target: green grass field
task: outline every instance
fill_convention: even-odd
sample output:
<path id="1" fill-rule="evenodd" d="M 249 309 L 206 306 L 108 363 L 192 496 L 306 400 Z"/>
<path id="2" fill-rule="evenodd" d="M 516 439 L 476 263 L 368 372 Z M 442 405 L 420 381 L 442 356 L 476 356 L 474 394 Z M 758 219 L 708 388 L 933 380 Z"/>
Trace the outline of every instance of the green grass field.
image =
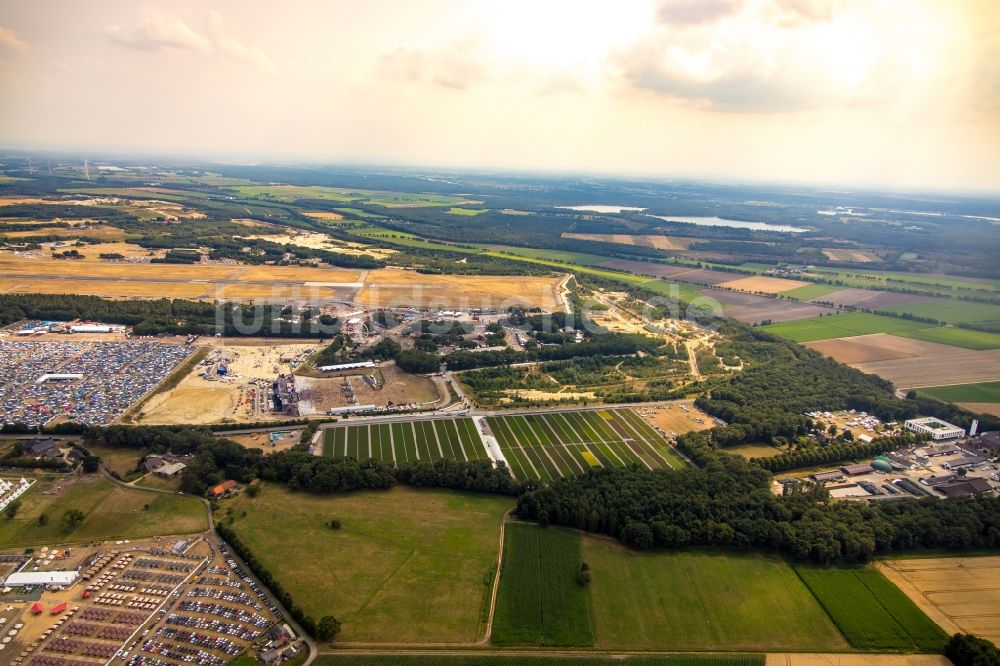
<path id="1" fill-rule="evenodd" d="M 1000 334 L 948 326 L 938 326 L 918 329 L 899 334 L 904 336 L 929 342 L 933 342 L 977 350 L 984 350 L 1000 348 Z"/>
<path id="2" fill-rule="evenodd" d="M 373 458 L 389 465 L 396 465 L 417 460 L 437 460 L 443 458 L 454 460 L 488 460 L 486 451 L 472 418 L 457 419 L 441 419 L 400 422 L 389 424 L 370 424 L 339 426 L 324 430 L 324 454 L 335 458 L 350 457 L 363 461 Z"/>
<path id="3" fill-rule="evenodd" d="M 549 480 L 583 474 L 594 467 L 619 467 L 637 465 L 650 469 L 686 467 L 686 463 L 668 443 L 630 409 L 615 409 L 491 417 L 487 417 L 487 423 L 496 438 L 514 476 L 519 479 L 540 479 Z"/>
<path id="4" fill-rule="evenodd" d="M 840 287 L 822 284 L 811 284 L 782 292 L 782 296 L 790 297 L 803 301 L 821 297 L 841 289 Z"/>
<path id="5" fill-rule="evenodd" d="M 779 558 L 770 556 L 700 552 L 666 552 L 656 553 L 631 551 L 613 541 L 592 537 L 583 537 L 583 559 L 592 567 L 591 605 L 596 631 L 595 647 L 606 649 L 664 650 L 837 651 L 847 649 L 846 641 L 789 564 Z"/>
<path id="6" fill-rule="evenodd" d="M 28 546 L 42 544 L 74 543 L 82 541 L 133 538 L 202 532 L 207 529 L 207 512 L 203 504 L 194 498 L 130 489 L 113 484 L 105 478 L 91 475 L 78 481 L 71 479 L 39 480 L 33 488 L 22 497 L 22 506 L 14 519 L 0 518 L 0 547 Z M 74 531 L 66 532 L 61 523 L 63 514 L 70 509 L 79 509 L 87 515 L 84 520 Z M 44 513 L 49 519 L 46 525 L 39 525 L 39 518 Z"/>
<path id="7" fill-rule="evenodd" d="M 930 326 L 925 323 L 862 312 L 848 312 L 774 324 L 765 326 L 761 329 L 800 343 L 878 333 L 883 333 L 976 350 L 1000 348 L 1000 335 L 991 333 L 947 326 Z"/>
<path id="8" fill-rule="evenodd" d="M 899 306 L 886 309 L 893 312 L 902 313 L 910 313 L 918 316 L 932 318 L 944 323 L 975 322 L 995 322 L 1000 321 L 1000 305 L 958 300 L 939 300 L 939 301 L 920 303 L 904 306 Z"/>
<path id="9" fill-rule="evenodd" d="M 1000 381 L 982 383 L 923 388 L 918 390 L 919 395 L 935 398 L 947 402 L 967 402 L 990 403 L 1000 403 Z"/>
<path id="10" fill-rule="evenodd" d="M 641 283 L 639 286 L 654 292 L 660 295 L 672 298 L 676 296 L 679 300 L 689 302 L 700 295 L 700 292 L 704 289 L 702 286 L 680 282 L 675 282 L 662 279 L 654 279 Z"/>
<path id="11" fill-rule="evenodd" d="M 796 571 L 853 646 L 860 649 L 888 649 L 927 652 L 940 652 L 948 638 L 942 629 L 932 621 L 900 590 L 874 568 L 826 568 L 799 566 Z"/>
<path id="12" fill-rule="evenodd" d="M 558 646 L 585 646 L 594 643 L 588 589 L 577 580 L 581 564 L 581 536 L 565 530 L 539 528 L 534 525 L 513 523 L 506 527 L 504 560 L 498 595 L 492 642 L 503 645 Z"/>
<path id="13" fill-rule="evenodd" d="M 377 655 L 331 654 L 320 654 L 314 662 L 318 666 L 431 666 L 437 664 L 448 666 L 510 666 L 535 665 L 539 666 L 581 664 L 589 666 L 614 666 L 620 664 L 628 666 L 765 666 L 765 655 L 716 654 L 639 656 L 624 655 L 604 656 L 581 653 L 563 656 L 525 655 L 448 655 L 439 653 L 432 655 Z"/>
<path id="14" fill-rule="evenodd" d="M 385 219 L 385 216 L 365 211 L 357 208 L 345 207 L 332 208 L 334 211 L 347 214 L 366 219 Z"/>
<path id="15" fill-rule="evenodd" d="M 474 209 L 458 207 L 452 207 L 446 212 L 450 214 L 462 216 L 476 216 L 483 213 L 487 212 L 488 209 Z"/>
<path id="16" fill-rule="evenodd" d="M 877 333 L 888 333 L 897 335 L 927 327 L 927 324 L 889 317 L 860 312 L 851 312 L 840 314 L 830 315 L 773 324 L 761 328 L 766 331 L 799 342 L 804 342 Z"/>
<path id="17" fill-rule="evenodd" d="M 387 491 L 372 491 L 330 496 L 295 493 L 267 483 L 257 498 L 241 496 L 232 501 L 236 517 L 233 529 L 307 614 L 317 619 L 331 613 L 344 624 L 337 640 L 400 643 L 472 642 L 483 634 L 487 596 L 495 569 L 501 516 L 515 505 L 513 499 L 487 495 L 400 487 Z M 326 524 L 334 517 L 342 522 L 341 530 L 330 529 Z"/>

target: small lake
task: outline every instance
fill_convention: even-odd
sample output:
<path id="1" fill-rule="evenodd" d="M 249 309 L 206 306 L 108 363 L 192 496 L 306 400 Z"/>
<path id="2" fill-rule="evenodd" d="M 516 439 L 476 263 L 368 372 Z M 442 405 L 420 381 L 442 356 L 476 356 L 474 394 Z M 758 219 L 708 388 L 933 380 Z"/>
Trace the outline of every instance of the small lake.
<path id="1" fill-rule="evenodd" d="M 580 211 L 585 211 L 601 213 L 615 214 L 627 211 L 643 211 L 647 208 L 611 205 L 604 205 L 594 204 L 592 205 L 564 206 L 556 206 L 556 208 Z"/>
<path id="2" fill-rule="evenodd" d="M 717 217 L 689 216 L 671 216 L 649 215 L 665 221 L 687 223 L 703 226 L 714 226 L 736 228 L 743 228 L 755 230 L 791 233 L 799 233 L 809 231 L 808 229 L 785 225 L 770 224 L 761 222 L 755 222 L 731 220 Z"/>

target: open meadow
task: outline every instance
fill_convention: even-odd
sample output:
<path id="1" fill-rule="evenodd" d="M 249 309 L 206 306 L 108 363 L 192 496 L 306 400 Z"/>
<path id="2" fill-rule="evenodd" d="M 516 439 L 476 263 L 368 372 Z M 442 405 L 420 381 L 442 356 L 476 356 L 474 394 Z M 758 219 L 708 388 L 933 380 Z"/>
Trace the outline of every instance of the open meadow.
<path id="1" fill-rule="evenodd" d="M 848 647 L 840 632 L 787 563 L 780 558 L 764 555 L 699 552 L 636 552 L 608 539 L 584 536 L 582 556 L 592 570 L 591 606 L 596 634 L 595 646 L 602 649 L 804 651 L 842 650 Z"/>
<path id="2" fill-rule="evenodd" d="M 404 487 L 331 496 L 295 493 L 269 483 L 256 498 L 242 496 L 223 504 L 232 506 L 237 517 L 230 527 L 309 616 L 335 615 L 344 625 L 337 641 L 412 643 L 471 642 L 482 636 L 488 597 L 495 571 L 501 516 L 515 505 L 512 498 L 437 490 L 418 490 Z M 331 519 L 340 520 L 343 526 L 335 531 L 327 525 Z"/>
<path id="3" fill-rule="evenodd" d="M 880 561 L 878 569 L 948 634 L 961 632 L 975 634 L 1000 643 L 1000 556 L 979 557 L 917 558 Z"/>
<path id="4" fill-rule="evenodd" d="M 206 509 L 199 499 L 126 488 L 116 485 L 99 475 L 89 475 L 79 478 L 42 479 L 23 497 L 21 509 L 14 518 L 0 520 L 0 547 L 16 547 L 114 539 L 126 539 L 202 532 L 208 528 Z M 86 516 L 81 524 L 72 531 L 67 531 L 62 524 L 63 513 L 72 509 L 83 511 Z M 48 517 L 46 524 L 41 524 L 39 517 L 44 514 Z"/>

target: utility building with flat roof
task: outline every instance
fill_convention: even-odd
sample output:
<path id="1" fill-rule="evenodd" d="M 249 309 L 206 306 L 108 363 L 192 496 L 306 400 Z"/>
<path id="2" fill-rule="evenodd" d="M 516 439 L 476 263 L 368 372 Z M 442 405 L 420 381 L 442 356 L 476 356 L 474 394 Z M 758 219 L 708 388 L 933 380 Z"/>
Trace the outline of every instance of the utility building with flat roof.
<path id="1" fill-rule="evenodd" d="M 906 420 L 904 425 L 907 430 L 927 435 L 934 440 L 942 440 L 958 438 L 966 436 L 965 430 L 954 425 L 933 417 L 922 418 Z"/>

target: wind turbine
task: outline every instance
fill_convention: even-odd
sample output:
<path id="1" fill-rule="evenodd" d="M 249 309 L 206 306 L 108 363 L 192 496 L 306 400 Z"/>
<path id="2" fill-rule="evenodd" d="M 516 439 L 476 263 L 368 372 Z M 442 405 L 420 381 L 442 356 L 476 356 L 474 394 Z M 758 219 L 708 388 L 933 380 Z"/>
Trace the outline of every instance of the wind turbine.
<path id="1" fill-rule="evenodd" d="M 28 161 L 28 171 L 29 175 L 33 175 L 33 169 L 31 161 L 31 159 L 29 156 Z"/>
<path id="2" fill-rule="evenodd" d="M 89 165 L 87 160 L 85 160 L 84 163 L 84 168 L 85 176 L 89 183 L 90 179 L 89 170 Z"/>

